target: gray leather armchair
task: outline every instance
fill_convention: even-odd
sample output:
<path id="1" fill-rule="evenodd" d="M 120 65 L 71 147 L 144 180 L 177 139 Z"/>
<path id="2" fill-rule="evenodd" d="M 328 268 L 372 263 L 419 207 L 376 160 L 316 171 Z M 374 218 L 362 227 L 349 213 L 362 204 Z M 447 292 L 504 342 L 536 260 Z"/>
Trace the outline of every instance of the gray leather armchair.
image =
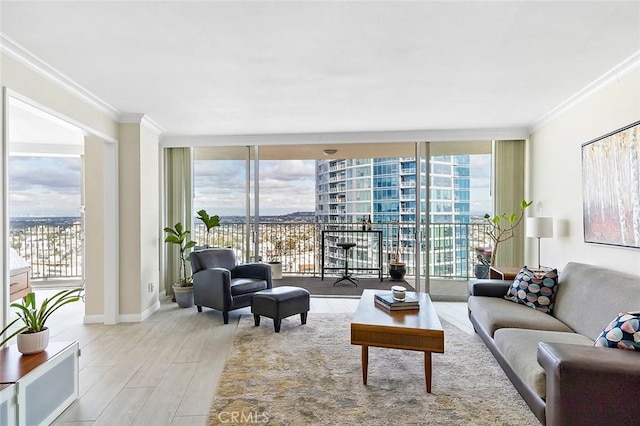
<path id="1" fill-rule="evenodd" d="M 212 248 L 191 252 L 190 256 L 194 287 L 193 291 L 195 304 L 200 313 L 203 306 L 218 310 L 223 313 L 224 325 L 229 323 L 229 311 L 250 306 L 252 295 L 258 291 L 272 288 L 271 268 L 268 264 L 256 263 L 238 264 L 233 250 L 226 248 Z"/>

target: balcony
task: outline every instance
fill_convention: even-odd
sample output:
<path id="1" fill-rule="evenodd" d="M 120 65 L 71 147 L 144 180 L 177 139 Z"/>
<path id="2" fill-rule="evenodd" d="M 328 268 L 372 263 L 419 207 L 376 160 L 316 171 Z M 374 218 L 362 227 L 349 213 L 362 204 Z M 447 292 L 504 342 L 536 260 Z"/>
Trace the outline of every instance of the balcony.
<path id="1" fill-rule="evenodd" d="M 79 222 L 71 224 L 38 224 L 10 231 L 10 245 L 31 264 L 32 270 L 31 274 L 34 285 L 50 283 L 54 281 L 78 281 L 82 279 L 82 230 Z M 258 223 L 260 239 L 258 244 L 263 261 L 276 260 L 282 261 L 283 275 L 301 275 L 320 276 L 321 246 L 321 230 L 359 230 L 362 223 L 313 223 L 283 222 L 283 223 Z M 466 279 L 473 277 L 477 254 L 474 248 L 491 246 L 490 241 L 485 233 L 488 225 L 481 223 L 439 223 L 430 225 L 429 234 L 432 238 L 430 257 L 431 261 L 429 276 L 433 278 Z M 374 230 L 383 231 L 382 247 L 378 248 L 369 237 L 357 241 L 358 247 L 350 261 L 353 266 L 363 268 L 376 268 L 377 250 L 382 250 L 384 274 L 387 274 L 387 264 L 395 252 L 397 244 L 398 225 L 402 236 L 399 252 L 401 259 L 407 263 L 408 276 L 413 276 L 414 242 L 411 238 L 412 224 L 374 223 Z M 244 223 L 225 224 L 215 228 L 207 237 L 205 227 L 197 222 L 191 238 L 201 245 L 232 247 L 240 259 L 252 260 L 247 255 L 254 246 L 253 232 L 248 235 Z M 335 247 L 336 240 L 332 240 L 325 246 L 325 266 L 336 267 L 343 266 L 342 251 Z"/>

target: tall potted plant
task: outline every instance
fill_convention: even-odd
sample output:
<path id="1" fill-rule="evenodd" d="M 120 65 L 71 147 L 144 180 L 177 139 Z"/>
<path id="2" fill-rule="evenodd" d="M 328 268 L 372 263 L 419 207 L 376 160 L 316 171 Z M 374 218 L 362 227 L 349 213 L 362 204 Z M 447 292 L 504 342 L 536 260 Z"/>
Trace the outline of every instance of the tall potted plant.
<path id="1" fill-rule="evenodd" d="M 486 232 L 493 242 L 493 246 L 491 256 L 490 265 L 495 267 L 496 256 L 498 252 L 498 248 L 499 244 L 512 238 L 515 236 L 515 229 L 521 222 L 524 216 L 524 212 L 532 203 L 532 201 L 521 200 L 519 211 L 508 215 L 505 212 L 504 214 L 492 216 L 486 213 L 484 217 L 490 226 L 490 230 Z"/>
<path id="2" fill-rule="evenodd" d="M 81 287 L 60 291 L 49 298 L 45 298 L 39 307 L 36 307 L 36 296 L 33 292 L 28 294 L 22 299 L 21 303 L 12 303 L 10 306 L 17 309 L 17 318 L 12 321 L 0 332 L 0 336 L 5 334 L 17 323 L 21 321 L 23 325 L 9 334 L 0 344 L 2 346 L 15 336 L 17 336 L 17 345 L 18 351 L 26 355 L 38 353 L 44 351 L 48 345 L 49 341 L 49 330 L 46 326 L 47 319 L 57 310 L 66 304 L 75 302 L 79 300 L 84 289 Z"/>
<path id="3" fill-rule="evenodd" d="M 174 283 L 172 287 L 174 292 L 175 299 L 179 307 L 184 308 L 193 306 L 193 285 L 192 280 L 188 277 L 186 265 L 186 252 L 195 246 L 196 242 L 188 239 L 190 231 L 184 229 L 182 223 L 178 222 L 173 228 L 165 226 L 164 230 L 166 234 L 165 243 L 174 244 L 178 246 L 179 252 L 180 271 L 179 273 L 180 277 L 178 282 Z"/>
<path id="4" fill-rule="evenodd" d="M 203 222 L 206 228 L 207 233 L 207 237 L 206 246 L 210 247 L 209 243 L 209 239 L 210 231 L 215 227 L 220 226 L 220 219 L 218 215 L 209 216 L 205 209 L 200 210 L 196 213 L 198 214 L 197 218 Z"/>

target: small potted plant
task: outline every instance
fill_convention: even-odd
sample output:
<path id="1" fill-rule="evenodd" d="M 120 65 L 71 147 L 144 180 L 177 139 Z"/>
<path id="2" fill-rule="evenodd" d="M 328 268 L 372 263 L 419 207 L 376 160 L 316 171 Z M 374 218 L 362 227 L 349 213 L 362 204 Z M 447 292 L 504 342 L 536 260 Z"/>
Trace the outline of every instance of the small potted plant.
<path id="1" fill-rule="evenodd" d="M 267 250 L 268 258 L 267 262 L 270 266 L 272 273 L 272 279 L 283 279 L 282 271 L 282 267 L 281 258 L 284 253 L 284 243 L 280 237 L 277 237 L 270 250 Z"/>
<path id="2" fill-rule="evenodd" d="M 390 279 L 396 281 L 400 281 L 404 280 L 404 277 L 406 273 L 406 263 L 400 260 L 397 250 L 389 263 L 389 271 Z"/>
<path id="3" fill-rule="evenodd" d="M 179 260 L 180 264 L 179 281 L 173 284 L 173 290 L 176 301 L 179 307 L 184 308 L 193 306 L 193 284 L 190 276 L 188 276 L 186 266 L 186 252 L 195 246 L 196 242 L 188 239 L 190 231 L 184 229 L 182 223 L 178 222 L 173 228 L 165 226 L 164 230 L 167 234 L 164 242 L 177 245 L 179 250 Z"/>
<path id="4" fill-rule="evenodd" d="M 395 250 L 389 263 L 389 275 L 391 280 L 396 281 L 403 281 L 406 273 L 406 263 L 400 260 L 400 255 L 399 251 L 400 247 L 400 228 L 398 225 L 397 239 L 397 243 L 395 246 Z"/>
<path id="5" fill-rule="evenodd" d="M 210 231 L 215 227 L 220 226 L 220 219 L 218 215 L 209 216 L 206 210 L 203 209 L 197 212 L 198 216 L 197 218 L 203 222 L 206 228 L 207 234 L 207 239 L 206 243 L 203 247 L 210 247 L 209 242 Z"/>
<path id="6" fill-rule="evenodd" d="M 49 298 L 45 298 L 39 307 L 36 307 L 36 296 L 33 292 L 28 294 L 23 298 L 21 303 L 12 303 L 10 306 L 17 309 L 17 318 L 10 322 L 5 328 L 0 331 L 0 335 L 4 335 L 17 323 L 22 321 L 23 325 L 11 333 L 0 343 L 0 347 L 4 345 L 15 336 L 17 336 L 17 345 L 18 351 L 26 355 L 38 353 L 44 351 L 48 345 L 49 341 L 49 330 L 46 326 L 47 319 L 57 310 L 66 304 L 75 302 L 79 300 L 84 289 L 81 287 L 60 291 Z"/>

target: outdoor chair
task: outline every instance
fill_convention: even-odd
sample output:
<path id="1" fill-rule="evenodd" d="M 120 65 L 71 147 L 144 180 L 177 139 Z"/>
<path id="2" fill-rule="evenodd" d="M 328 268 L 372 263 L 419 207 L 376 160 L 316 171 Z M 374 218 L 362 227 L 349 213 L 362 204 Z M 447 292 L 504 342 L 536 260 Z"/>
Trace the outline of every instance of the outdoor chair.
<path id="1" fill-rule="evenodd" d="M 202 312 L 203 306 L 222 311 L 224 324 L 229 324 L 229 311 L 250 306 L 253 294 L 259 291 L 272 288 L 271 267 L 265 263 L 256 263 L 238 264 L 233 250 L 228 248 L 212 248 L 191 252 L 190 256 L 194 287 L 193 291 L 194 299 L 198 312 Z"/>

